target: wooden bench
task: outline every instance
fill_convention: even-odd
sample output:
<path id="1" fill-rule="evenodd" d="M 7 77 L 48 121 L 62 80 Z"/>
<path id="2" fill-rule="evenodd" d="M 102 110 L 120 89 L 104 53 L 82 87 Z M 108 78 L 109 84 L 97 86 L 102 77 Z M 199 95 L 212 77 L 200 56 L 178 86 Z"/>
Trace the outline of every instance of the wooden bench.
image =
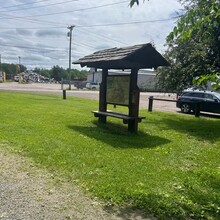
<path id="1" fill-rule="evenodd" d="M 128 124 L 128 121 L 135 120 L 135 117 L 131 117 L 128 115 L 123 113 L 115 112 L 108 110 L 106 112 L 100 111 L 91 111 L 93 112 L 95 117 L 104 116 L 108 116 L 117 118 L 122 119 L 123 119 L 123 123 L 126 124 Z M 138 122 L 141 122 L 143 118 L 144 120 L 146 117 L 138 116 Z"/>

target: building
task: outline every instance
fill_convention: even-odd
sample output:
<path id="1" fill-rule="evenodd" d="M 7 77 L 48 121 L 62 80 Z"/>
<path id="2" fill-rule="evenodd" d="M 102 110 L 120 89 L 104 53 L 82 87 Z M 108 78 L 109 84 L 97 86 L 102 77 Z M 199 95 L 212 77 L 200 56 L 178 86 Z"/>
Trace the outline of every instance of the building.
<path id="1" fill-rule="evenodd" d="M 156 84 L 157 84 L 157 79 L 155 71 L 151 70 L 139 70 L 138 75 L 138 87 L 139 87 L 141 91 L 158 91 Z M 93 68 L 91 68 L 87 76 L 87 82 L 99 82 L 99 84 L 102 80 L 102 72 L 103 71 L 99 70 L 98 71 Z M 129 74 L 129 72 L 125 71 L 109 71 L 109 74 Z"/>

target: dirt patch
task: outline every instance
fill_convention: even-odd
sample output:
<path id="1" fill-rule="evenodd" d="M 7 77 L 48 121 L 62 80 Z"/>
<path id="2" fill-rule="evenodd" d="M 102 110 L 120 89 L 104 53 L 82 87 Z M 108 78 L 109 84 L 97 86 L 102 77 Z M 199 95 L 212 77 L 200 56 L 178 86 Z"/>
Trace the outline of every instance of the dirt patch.
<path id="1" fill-rule="evenodd" d="M 134 219 L 138 220 L 149 219 L 153 219 L 144 217 L 142 212 L 132 212 L 124 210 L 122 211 L 104 210 L 104 206 L 97 199 L 92 199 L 85 195 L 83 193 L 78 187 L 62 179 L 55 177 L 46 170 L 39 169 L 25 157 L 18 154 L 12 153 L 4 149 L 4 146 L 0 146 L 0 220 L 24 220 L 59 220 L 66 219 L 83 220 L 81 219 L 90 220 L 111 220 Z"/>

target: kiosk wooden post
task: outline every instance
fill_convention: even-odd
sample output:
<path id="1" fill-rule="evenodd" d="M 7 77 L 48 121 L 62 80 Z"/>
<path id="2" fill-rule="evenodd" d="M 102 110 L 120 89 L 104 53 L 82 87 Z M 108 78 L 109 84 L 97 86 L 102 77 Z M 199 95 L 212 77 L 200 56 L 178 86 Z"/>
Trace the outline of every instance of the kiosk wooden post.
<path id="1" fill-rule="evenodd" d="M 138 130 L 138 123 L 139 105 L 139 88 L 137 87 L 137 83 L 138 69 L 133 69 L 131 70 L 130 81 L 130 86 L 129 103 L 129 117 L 135 118 L 133 119 L 135 120 L 130 120 L 128 123 L 128 131 L 133 132 L 137 132 Z"/>
<path id="2" fill-rule="evenodd" d="M 106 112 L 107 110 L 107 81 L 108 69 L 103 69 L 102 72 L 102 81 L 100 85 L 99 102 L 99 111 L 102 112 Z M 108 116 L 104 115 L 100 115 L 99 120 L 99 122 L 106 123 L 106 117 Z"/>

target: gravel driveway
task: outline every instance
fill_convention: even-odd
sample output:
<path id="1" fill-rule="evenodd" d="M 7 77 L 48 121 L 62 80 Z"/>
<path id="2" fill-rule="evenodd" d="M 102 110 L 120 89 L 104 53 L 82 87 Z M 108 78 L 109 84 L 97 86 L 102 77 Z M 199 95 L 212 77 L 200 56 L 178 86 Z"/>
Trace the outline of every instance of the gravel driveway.
<path id="1" fill-rule="evenodd" d="M 13 83 L 0 83 L 0 90 L 13 91 L 32 92 L 53 94 L 62 95 L 61 85 L 59 84 L 50 84 L 38 83 L 24 84 L 20 84 L 16 82 L 11 82 Z M 153 96 L 157 98 L 176 100 L 176 95 L 172 93 L 162 93 L 142 92 L 144 93 L 140 93 L 140 109 L 148 109 L 148 100 L 149 96 Z M 91 99 L 98 100 L 99 96 L 99 92 L 97 91 L 85 90 L 77 90 L 73 88 L 72 89 L 71 91 L 67 91 L 67 99 L 68 97 L 69 96 L 73 96 L 83 98 L 87 98 Z M 174 102 L 154 101 L 153 108 L 153 109 L 161 111 L 174 112 L 176 112 L 180 111 L 176 108 L 176 104 Z M 64 85 L 64 89 L 69 87 L 67 86 L 69 85 Z"/>

